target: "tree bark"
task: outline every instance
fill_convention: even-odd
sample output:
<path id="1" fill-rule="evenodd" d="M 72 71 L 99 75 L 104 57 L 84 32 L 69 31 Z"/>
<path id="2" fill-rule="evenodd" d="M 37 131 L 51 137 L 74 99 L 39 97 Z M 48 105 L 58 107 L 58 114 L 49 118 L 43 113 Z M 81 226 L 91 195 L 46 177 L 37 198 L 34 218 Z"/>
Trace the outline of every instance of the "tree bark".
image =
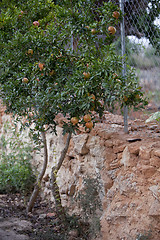
<path id="1" fill-rule="evenodd" d="M 62 165 L 62 164 L 64 160 L 69 147 L 70 142 L 72 133 L 68 133 L 68 134 L 65 146 L 62 152 L 58 162 L 57 166 L 52 167 L 51 174 L 51 189 L 53 196 L 55 200 L 55 205 L 56 211 L 59 217 L 64 220 L 65 218 L 65 213 L 61 203 L 61 199 L 60 194 L 59 187 L 57 183 L 57 174 Z"/>
<path id="2" fill-rule="evenodd" d="M 46 134 L 45 132 L 41 132 L 44 146 L 44 160 L 42 170 L 39 175 L 35 184 L 35 186 L 32 194 L 29 201 L 27 209 L 27 213 L 32 212 L 32 207 L 33 209 L 34 204 L 39 193 L 41 187 L 41 183 L 47 167 L 48 161 L 48 154 L 47 145 L 46 138 Z"/>

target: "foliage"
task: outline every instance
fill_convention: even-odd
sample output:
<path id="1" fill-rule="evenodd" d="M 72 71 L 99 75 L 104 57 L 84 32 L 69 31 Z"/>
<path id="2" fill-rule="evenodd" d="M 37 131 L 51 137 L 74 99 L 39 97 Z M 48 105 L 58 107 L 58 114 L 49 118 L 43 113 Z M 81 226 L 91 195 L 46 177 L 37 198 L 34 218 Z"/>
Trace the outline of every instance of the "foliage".
<path id="1" fill-rule="evenodd" d="M 160 119 L 160 112 L 159 111 L 154 113 L 146 120 L 146 124 L 147 123 L 155 121 L 159 121 Z"/>
<path id="2" fill-rule="evenodd" d="M 86 125 L 82 117 L 89 112 L 91 116 L 94 109 L 101 117 L 105 108 L 111 109 L 117 104 L 121 107 L 128 105 L 129 107 L 143 105 L 145 102 L 137 80 L 133 71 L 128 66 L 126 77 L 122 77 L 122 70 L 121 57 L 117 55 L 113 44 L 114 36 L 107 31 L 110 25 L 117 27 L 120 19 L 112 17 L 113 11 L 119 11 L 118 7 L 110 2 L 99 5 L 94 0 L 90 1 L 82 1 L 78 0 L 73 3 L 70 1 L 61 1 L 56 4 L 50 0 L 40 1 L 36 0 L 20 1 L 11 1 L 3 0 L 0 4 L 1 11 L 0 20 L 0 71 L 1 95 L 7 107 L 7 111 L 19 116 L 26 116 L 26 125 L 28 126 L 34 123 L 35 131 L 44 131 L 44 125 L 50 126 L 55 133 L 57 123 L 55 118 L 59 112 L 69 119 L 63 124 L 64 132 L 74 132 L 80 123 Z M 71 117 L 78 117 L 79 123 L 75 125 L 70 122 Z M 89 72 L 90 76 L 86 79 L 82 73 Z"/>
<path id="3" fill-rule="evenodd" d="M 0 193 L 7 193 L 14 192 L 28 193 L 32 190 L 34 182 L 35 182 L 35 177 L 30 161 L 32 158 L 31 154 L 32 152 L 32 148 L 29 143 L 25 142 L 24 140 L 24 136 L 21 136 L 21 134 L 16 132 L 11 126 L 10 127 L 8 122 L 4 126 L 4 132 L 1 136 L 0 143 L 1 148 L 0 151 Z"/>

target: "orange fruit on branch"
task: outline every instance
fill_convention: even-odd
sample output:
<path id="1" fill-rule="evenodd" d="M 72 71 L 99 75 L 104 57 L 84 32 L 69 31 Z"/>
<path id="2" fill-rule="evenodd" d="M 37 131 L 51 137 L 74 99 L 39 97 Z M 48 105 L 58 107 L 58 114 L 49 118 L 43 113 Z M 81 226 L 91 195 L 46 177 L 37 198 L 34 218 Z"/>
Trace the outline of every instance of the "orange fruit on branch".
<path id="1" fill-rule="evenodd" d="M 90 78 L 90 73 L 88 72 L 83 72 L 83 75 L 85 79 L 86 79 Z"/>
<path id="2" fill-rule="evenodd" d="M 51 70 L 49 74 L 51 76 L 55 75 L 55 70 Z"/>
<path id="3" fill-rule="evenodd" d="M 33 54 L 33 50 L 32 49 L 28 49 L 28 54 L 32 54 L 31 55 Z"/>
<path id="4" fill-rule="evenodd" d="M 78 122 L 79 121 L 77 117 L 72 117 L 71 119 L 71 123 L 74 125 L 76 125 Z"/>
<path id="5" fill-rule="evenodd" d="M 94 34 L 96 33 L 96 29 L 94 27 L 92 30 L 91 28 L 91 33 Z"/>
<path id="6" fill-rule="evenodd" d="M 93 127 L 93 122 L 89 121 L 91 122 L 86 122 L 85 126 L 90 129 L 94 128 Z"/>
<path id="7" fill-rule="evenodd" d="M 94 94 L 92 94 L 90 95 L 91 99 L 93 99 L 94 102 L 96 98 Z"/>
<path id="8" fill-rule="evenodd" d="M 28 83 L 29 82 L 28 78 L 23 78 L 22 81 L 24 83 Z"/>
<path id="9" fill-rule="evenodd" d="M 120 15 L 121 14 L 117 11 L 114 11 L 112 15 L 114 18 L 118 19 Z"/>
<path id="10" fill-rule="evenodd" d="M 85 122 L 90 122 L 91 120 L 91 116 L 88 114 L 86 114 L 83 118 Z"/>
<path id="11" fill-rule="evenodd" d="M 39 63 L 38 66 L 40 69 L 40 71 L 42 71 L 44 67 L 44 64 L 43 63 Z"/>
<path id="12" fill-rule="evenodd" d="M 116 28 L 112 26 L 110 26 L 109 25 L 108 30 L 111 35 L 114 35 L 116 32 Z"/>
<path id="13" fill-rule="evenodd" d="M 128 101 L 128 97 L 126 96 L 125 95 L 123 99 L 125 103 L 126 102 Z"/>
<path id="14" fill-rule="evenodd" d="M 33 24 L 35 26 L 39 26 L 39 22 L 38 21 L 34 21 Z"/>

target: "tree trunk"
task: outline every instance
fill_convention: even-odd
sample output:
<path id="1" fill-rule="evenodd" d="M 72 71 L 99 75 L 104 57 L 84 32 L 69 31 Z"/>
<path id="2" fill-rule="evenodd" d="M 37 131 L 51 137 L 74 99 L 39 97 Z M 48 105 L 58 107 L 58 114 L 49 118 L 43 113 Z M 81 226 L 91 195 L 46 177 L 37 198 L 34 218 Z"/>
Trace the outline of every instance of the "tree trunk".
<path id="1" fill-rule="evenodd" d="M 62 152 L 58 162 L 57 166 L 52 167 L 51 174 L 51 188 L 53 196 L 55 201 L 55 205 L 56 211 L 59 217 L 64 220 L 65 218 L 65 213 L 61 203 L 61 200 L 59 188 L 57 182 L 57 175 L 58 171 L 61 167 L 64 160 L 69 147 L 70 142 L 72 133 L 68 133 L 68 134 L 65 146 Z"/>
<path id="2" fill-rule="evenodd" d="M 39 193 L 41 187 L 41 183 L 47 167 L 48 159 L 48 152 L 47 147 L 46 136 L 45 132 L 41 132 L 44 146 L 44 160 L 42 170 L 39 175 L 35 184 L 35 186 L 32 194 L 29 201 L 27 209 L 27 213 L 32 212 L 32 207 L 33 209 L 34 204 Z"/>

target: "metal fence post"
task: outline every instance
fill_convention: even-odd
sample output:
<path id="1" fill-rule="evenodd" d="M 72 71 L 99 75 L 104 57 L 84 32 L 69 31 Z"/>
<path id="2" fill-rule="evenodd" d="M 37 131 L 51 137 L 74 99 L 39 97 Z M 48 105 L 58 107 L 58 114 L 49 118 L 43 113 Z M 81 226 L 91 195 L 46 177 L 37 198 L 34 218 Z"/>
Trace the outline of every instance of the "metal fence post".
<path id="1" fill-rule="evenodd" d="M 122 73 L 124 78 L 126 74 L 126 70 L 125 55 L 125 31 L 124 16 L 124 0 L 119 0 L 120 8 L 121 11 L 123 16 L 122 19 L 121 24 L 120 22 L 121 38 L 121 44 L 122 60 Z M 127 133 L 128 133 L 128 108 L 125 104 L 124 109 L 124 132 Z"/>

